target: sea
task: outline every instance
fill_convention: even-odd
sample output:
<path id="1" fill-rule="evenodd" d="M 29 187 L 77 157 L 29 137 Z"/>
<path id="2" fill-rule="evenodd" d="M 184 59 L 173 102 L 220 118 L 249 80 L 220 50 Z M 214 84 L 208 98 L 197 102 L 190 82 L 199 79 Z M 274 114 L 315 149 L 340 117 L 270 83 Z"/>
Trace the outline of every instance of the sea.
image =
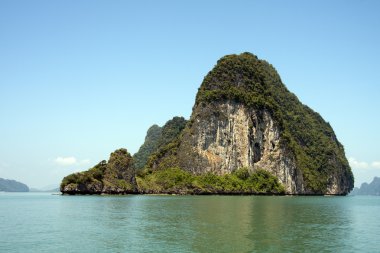
<path id="1" fill-rule="evenodd" d="M 47 252 L 51 253 L 64 252 L 222 252 L 380 252 L 380 197 L 362 196 L 331 197 L 279 196 L 176 196 L 138 195 L 116 196 L 64 196 L 57 193 L 4 193 L 0 194 L 0 252 L 8 253 L 17 252 Z"/>

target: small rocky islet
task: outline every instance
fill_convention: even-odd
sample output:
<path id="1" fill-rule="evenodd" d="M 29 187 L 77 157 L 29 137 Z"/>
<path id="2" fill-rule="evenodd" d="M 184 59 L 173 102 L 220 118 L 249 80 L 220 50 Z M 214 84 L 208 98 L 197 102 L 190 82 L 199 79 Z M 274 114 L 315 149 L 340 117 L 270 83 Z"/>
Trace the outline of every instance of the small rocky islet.
<path id="1" fill-rule="evenodd" d="M 188 121 L 181 117 L 175 117 L 161 127 L 154 125 L 149 128 L 144 142 L 137 153 L 132 156 L 125 148 L 112 152 L 108 161 L 102 161 L 87 171 L 68 175 L 62 181 L 60 189 L 63 194 L 243 194 L 333 195 L 346 195 L 353 189 L 354 179 L 351 169 L 346 158 L 342 144 L 338 141 L 332 127 L 319 114 L 300 102 L 297 97 L 286 88 L 274 67 L 267 62 L 250 53 L 223 56 L 204 79 L 197 93 L 191 117 Z"/>

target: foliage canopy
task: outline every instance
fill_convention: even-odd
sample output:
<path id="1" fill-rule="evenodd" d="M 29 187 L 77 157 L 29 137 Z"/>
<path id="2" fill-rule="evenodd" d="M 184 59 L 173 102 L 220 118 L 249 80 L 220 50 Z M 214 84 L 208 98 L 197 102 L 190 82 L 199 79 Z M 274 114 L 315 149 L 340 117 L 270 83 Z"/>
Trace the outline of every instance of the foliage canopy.
<path id="1" fill-rule="evenodd" d="M 212 173 L 208 173 L 201 175 L 195 175 L 183 170 L 179 168 L 169 168 L 167 169 L 153 171 L 152 173 L 143 175 L 137 178 L 139 190 L 144 193 L 193 194 L 284 194 L 284 189 L 275 176 L 266 171 L 261 169 L 251 173 L 249 173 L 247 168 L 241 168 L 230 174 L 219 176 Z"/>

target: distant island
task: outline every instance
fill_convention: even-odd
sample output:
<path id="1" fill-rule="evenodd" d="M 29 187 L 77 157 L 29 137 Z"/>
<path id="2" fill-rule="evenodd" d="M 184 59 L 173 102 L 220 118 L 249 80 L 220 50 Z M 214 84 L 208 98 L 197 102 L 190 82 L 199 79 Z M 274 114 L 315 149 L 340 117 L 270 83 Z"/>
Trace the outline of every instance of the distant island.
<path id="1" fill-rule="evenodd" d="M 349 194 L 352 195 L 369 195 L 380 196 L 380 177 L 374 177 L 373 181 L 370 183 L 363 183 L 360 188 L 355 187 L 353 191 Z"/>
<path id="2" fill-rule="evenodd" d="M 27 185 L 17 181 L 0 178 L 0 191 L 9 192 L 29 192 L 29 188 Z"/>
<path id="3" fill-rule="evenodd" d="M 345 155 L 343 146 L 338 140 L 331 126 L 317 113 L 299 101 L 297 97 L 286 88 L 277 72 L 272 65 L 250 53 L 223 56 L 204 79 L 197 93 L 191 117 L 188 121 L 181 117 L 175 117 L 161 127 L 154 125 L 149 128 L 144 142 L 137 153 L 132 156 L 126 149 L 118 149 L 112 153 L 107 161 L 102 161 L 87 171 L 66 176 L 62 181 L 60 189 L 63 194 L 127 194 L 131 193 L 168 194 L 277 194 L 312 195 L 345 195 L 352 190 L 354 183 L 353 175 Z"/>

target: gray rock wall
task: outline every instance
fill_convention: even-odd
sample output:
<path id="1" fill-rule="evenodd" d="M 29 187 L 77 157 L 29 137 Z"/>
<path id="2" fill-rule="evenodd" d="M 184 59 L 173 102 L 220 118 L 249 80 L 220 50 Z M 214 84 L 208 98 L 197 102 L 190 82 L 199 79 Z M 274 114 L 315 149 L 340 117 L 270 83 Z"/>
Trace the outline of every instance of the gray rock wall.
<path id="1" fill-rule="evenodd" d="M 214 102 L 207 104 L 200 104 L 195 107 L 191 120 L 192 124 L 185 132 L 178 153 L 180 167 L 197 174 L 211 172 L 220 175 L 230 173 L 239 168 L 246 167 L 253 171 L 259 168 L 267 170 L 279 178 L 280 182 L 285 186 L 286 193 L 291 194 L 305 194 L 303 183 L 302 174 L 297 170 L 293 156 L 285 148 L 280 146 L 280 132 L 269 112 L 265 110 L 248 110 L 243 104 L 232 102 Z"/>

